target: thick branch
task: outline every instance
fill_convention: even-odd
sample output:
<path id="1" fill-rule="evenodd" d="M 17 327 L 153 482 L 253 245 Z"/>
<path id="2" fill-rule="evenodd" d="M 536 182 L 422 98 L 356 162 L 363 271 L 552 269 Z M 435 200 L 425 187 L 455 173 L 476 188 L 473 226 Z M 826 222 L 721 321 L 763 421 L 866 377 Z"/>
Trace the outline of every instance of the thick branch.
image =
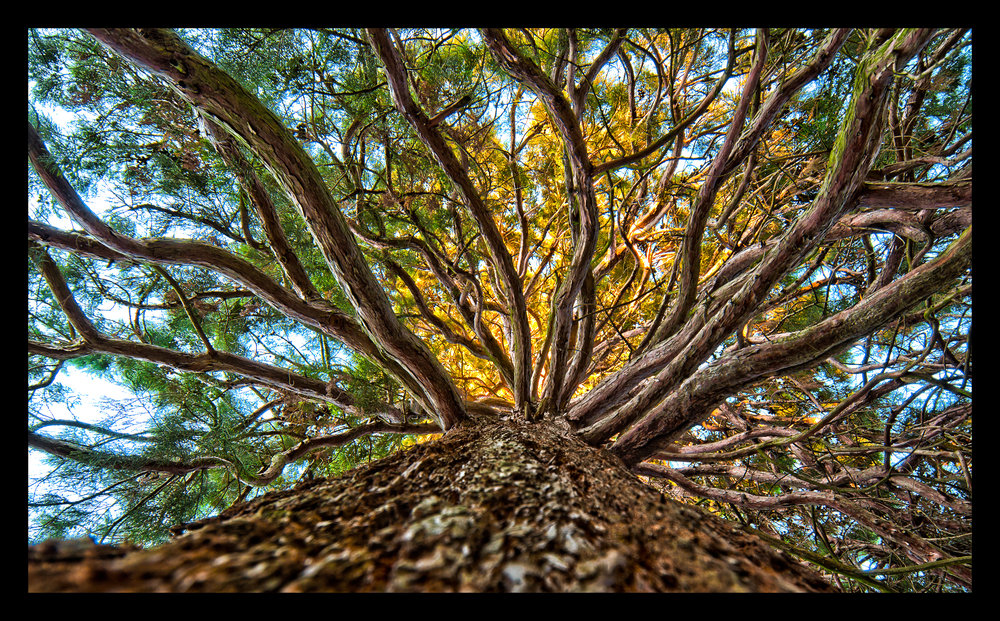
<path id="1" fill-rule="evenodd" d="M 553 305 L 553 344 L 546 393 L 551 401 L 547 406 L 553 411 L 561 411 L 573 387 L 567 377 L 569 353 L 565 345 L 569 343 L 573 320 L 573 307 L 591 271 L 590 264 L 596 249 L 599 226 L 593 183 L 593 169 L 579 122 L 571 103 L 549 78 L 532 62 L 517 51 L 500 29 L 483 29 L 482 34 L 488 48 L 498 62 L 510 75 L 530 89 L 538 96 L 562 136 L 572 173 L 573 188 L 577 196 L 579 233 L 573 252 L 568 274 L 556 295 Z M 592 342 L 579 344 L 584 351 L 592 351 Z"/>
<path id="2" fill-rule="evenodd" d="M 238 183 L 249 198 L 260 220 L 271 249 L 286 275 L 299 294 L 307 300 L 316 300 L 322 297 L 315 287 L 288 241 L 278 217 L 277 211 L 267 191 L 247 160 L 243 156 L 233 138 L 225 132 L 207 116 L 201 114 L 200 119 L 206 135 L 221 156 L 235 173 Z"/>
<path id="3" fill-rule="evenodd" d="M 126 470 L 145 472 L 163 472 L 173 474 L 183 474 L 224 465 L 229 462 L 215 458 L 201 458 L 186 462 L 179 462 L 127 455 L 123 455 L 89 449 L 72 443 L 43 436 L 32 431 L 27 431 L 28 446 L 56 456 L 74 460 L 87 465 L 99 467 L 103 469 Z"/>
<path id="4" fill-rule="evenodd" d="M 871 210 L 878 215 L 870 215 L 866 212 L 843 216 L 823 238 L 826 243 L 869 232 L 872 228 L 888 230 L 905 235 L 918 231 L 918 239 L 924 238 L 927 229 L 936 238 L 958 233 L 971 224 L 972 184 L 968 181 L 927 184 L 899 183 L 865 183 L 849 213 L 863 208 Z M 732 256 L 720 270 L 706 290 L 717 290 L 759 260 L 773 247 L 779 243 L 779 237 L 762 244 L 756 244 Z M 922 222 L 909 213 L 932 209 L 944 209 L 958 207 L 955 211 Z M 914 226 L 892 228 L 894 222 L 904 222 Z M 726 294 L 720 291 L 716 295 L 724 298 Z"/>
<path id="5" fill-rule="evenodd" d="M 242 140 L 262 158 L 302 214 L 328 264 L 357 313 L 363 328 L 384 353 L 408 372 L 422 389 L 421 400 L 426 400 L 439 417 L 443 428 L 449 428 L 466 415 L 454 385 L 439 362 L 417 338 L 400 324 L 385 293 L 370 270 L 336 203 L 333 199 L 313 161 L 274 114 L 237 82 L 193 50 L 172 31 L 156 29 L 91 29 L 91 33 L 101 42 L 127 59 L 158 75 L 226 131 Z"/>
<path id="6" fill-rule="evenodd" d="M 727 354 L 717 362 L 696 372 L 616 441 L 612 450 L 628 463 L 637 463 L 703 420 L 715 405 L 727 395 L 766 376 L 792 372 L 818 364 L 857 339 L 900 316 L 921 300 L 947 285 L 963 273 L 971 263 L 971 226 L 958 240 L 936 259 L 915 269 L 851 308 L 830 317 L 782 341 L 746 347 Z"/>
<path id="7" fill-rule="evenodd" d="M 103 353 L 161 364 L 180 371 L 203 373 L 217 371 L 230 372 L 257 383 L 263 384 L 282 391 L 295 393 L 307 398 L 330 403 L 349 411 L 360 413 L 353 396 L 329 383 L 295 373 L 287 369 L 259 362 L 237 355 L 216 350 L 212 355 L 184 353 L 158 346 L 117 339 L 98 334 L 85 344 L 57 345 L 28 341 L 28 352 L 57 359 L 68 359 L 95 353 Z M 398 411 L 390 406 L 385 406 L 387 412 L 398 416 Z"/>
<path id="8" fill-rule="evenodd" d="M 776 282 L 803 259 L 825 236 L 834 223 L 851 207 L 877 153 L 881 140 L 888 87 L 898 69 L 924 45 L 933 33 L 919 30 L 901 32 L 862 61 L 855 79 L 855 91 L 844 123 L 839 133 L 819 194 L 812 205 L 766 254 L 760 264 L 743 278 L 731 293 L 714 306 L 708 300 L 689 317 L 679 332 L 605 380 L 574 407 L 570 418 L 590 425 L 620 403 L 621 388 L 631 389 L 652 370 L 659 369 L 657 377 L 615 414 L 587 433 L 592 442 L 607 438 L 625 428 L 684 381 L 720 344 L 758 308 Z"/>
<path id="9" fill-rule="evenodd" d="M 524 293 L 511 255 L 489 209 L 464 169 L 432 122 L 410 96 L 403 62 L 384 29 L 369 29 L 368 36 L 385 69 L 393 100 L 397 108 L 416 131 L 420 139 L 429 150 L 442 169 L 461 194 L 488 248 L 491 260 L 499 276 L 511 315 L 511 357 L 514 369 L 514 392 L 516 408 L 526 411 L 531 408 L 528 404 L 531 361 L 531 339 Z"/>
<path id="10" fill-rule="evenodd" d="M 313 305 L 303 301 L 245 260 L 216 246 L 199 241 L 169 238 L 135 239 L 119 234 L 104 223 L 86 204 L 57 167 L 34 127 L 28 124 L 28 154 L 33 166 L 50 192 L 66 210 L 93 238 L 60 230 L 43 223 L 29 222 L 28 237 L 42 243 L 110 260 L 135 260 L 163 264 L 179 264 L 196 265 L 213 270 L 243 285 L 279 311 L 336 338 L 355 350 L 378 359 L 379 350 L 353 319 L 328 304 Z"/>
<path id="11" fill-rule="evenodd" d="M 72 326 L 83 338 L 86 343 L 94 343 L 102 338 L 101 334 L 86 315 L 76 300 L 57 266 L 45 249 L 35 247 L 36 264 L 58 303 Z"/>
<path id="12" fill-rule="evenodd" d="M 327 303 L 307 304 L 244 260 L 215 246 L 198 241 L 163 238 L 144 240 L 137 240 L 117 236 L 108 241 L 135 254 L 123 254 L 88 237 L 60 230 L 45 224 L 29 222 L 28 238 L 32 240 L 80 254 L 111 260 L 135 260 L 151 262 L 155 264 L 179 264 L 196 265 L 216 271 L 243 285 L 280 312 L 340 341 L 349 347 L 379 363 L 395 376 L 411 383 L 410 390 L 419 390 L 405 371 L 386 358 L 354 320 Z M 77 208 L 90 212 L 74 193 Z M 52 357 L 65 357 L 61 354 Z"/>
<path id="13" fill-rule="evenodd" d="M 711 165 L 706 178 L 696 196 L 686 228 L 679 259 L 681 263 L 680 290 L 670 313 L 651 339 L 653 344 L 672 333 L 686 318 L 696 298 L 697 282 L 701 267 L 701 247 L 706 224 L 717 193 L 728 175 L 722 173 L 742 129 L 766 62 L 768 50 L 768 38 L 765 29 L 758 32 L 754 60 L 722 146 Z M 735 31 L 730 38 L 730 58 L 734 57 Z"/>
<path id="14" fill-rule="evenodd" d="M 207 344 L 207 338 L 199 329 L 199 335 L 209 348 L 206 354 L 194 355 L 157 346 L 112 338 L 99 332 L 76 301 L 58 267 L 42 248 L 36 260 L 44 278 L 75 329 L 84 337 L 85 343 L 68 350 L 28 341 L 28 352 L 63 359 L 91 353 L 106 353 L 165 365 L 178 370 L 196 372 L 227 371 L 280 390 L 296 393 L 306 397 L 331 403 L 346 410 L 361 414 L 357 409 L 353 396 L 330 383 L 297 374 L 287 369 L 262 363 L 240 356 L 216 350 Z M 386 405 L 394 417 L 399 415 L 398 410 Z"/>

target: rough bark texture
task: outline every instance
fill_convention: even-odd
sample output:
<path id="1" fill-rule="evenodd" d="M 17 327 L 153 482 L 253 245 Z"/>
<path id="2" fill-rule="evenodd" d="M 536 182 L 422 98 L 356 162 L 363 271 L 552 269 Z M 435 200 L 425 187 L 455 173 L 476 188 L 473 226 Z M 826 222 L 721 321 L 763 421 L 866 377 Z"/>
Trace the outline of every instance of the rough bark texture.
<path id="1" fill-rule="evenodd" d="M 29 591 L 574 591 L 789 592 L 837 590 L 821 576 L 737 526 L 669 499 L 641 482 L 609 453 L 588 447 L 556 424 L 469 420 L 435 441 L 417 446 L 334 479 L 307 481 L 294 490 L 272 493 L 228 509 L 219 517 L 184 526 L 187 532 L 157 549 L 128 551 L 78 542 L 44 543 L 29 548 Z"/>

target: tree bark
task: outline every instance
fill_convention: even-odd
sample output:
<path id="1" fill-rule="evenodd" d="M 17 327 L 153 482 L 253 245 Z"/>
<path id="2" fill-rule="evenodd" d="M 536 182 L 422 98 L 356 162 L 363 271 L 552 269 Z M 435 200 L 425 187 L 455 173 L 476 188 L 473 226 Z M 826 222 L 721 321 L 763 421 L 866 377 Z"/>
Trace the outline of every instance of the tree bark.
<path id="1" fill-rule="evenodd" d="M 820 575 L 736 525 L 670 499 L 642 483 L 608 452 L 588 447 L 556 423 L 478 422 L 470 419 L 438 439 L 359 468 L 336 479 L 306 481 L 293 490 L 272 493 L 227 509 L 220 516 L 177 528 L 186 532 L 161 547 L 145 550 L 114 550 L 106 546 L 45 543 L 29 548 L 29 591 L 182 591 L 197 592 L 410 591 L 537 591 L 832 592 L 837 590 Z"/>

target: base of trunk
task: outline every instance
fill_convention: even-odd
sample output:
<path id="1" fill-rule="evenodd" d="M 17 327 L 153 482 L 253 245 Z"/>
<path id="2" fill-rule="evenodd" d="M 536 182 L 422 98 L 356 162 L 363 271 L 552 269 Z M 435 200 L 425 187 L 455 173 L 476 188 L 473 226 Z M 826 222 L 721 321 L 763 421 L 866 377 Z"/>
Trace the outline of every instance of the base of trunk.
<path id="1" fill-rule="evenodd" d="M 735 525 L 668 498 L 639 481 L 612 455 L 586 446 L 555 423 L 527 424 L 508 422 L 462 424 L 439 439 L 360 468 L 336 479 L 308 481 L 293 490 L 271 493 L 226 510 L 219 517 L 186 526 L 187 532 L 159 548 L 113 554 L 101 547 L 61 555 L 51 543 L 29 548 L 29 591 L 201 591 L 224 592 L 277 591 L 613 591 L 760 592 L 837 590 L 819 575 Z"/>

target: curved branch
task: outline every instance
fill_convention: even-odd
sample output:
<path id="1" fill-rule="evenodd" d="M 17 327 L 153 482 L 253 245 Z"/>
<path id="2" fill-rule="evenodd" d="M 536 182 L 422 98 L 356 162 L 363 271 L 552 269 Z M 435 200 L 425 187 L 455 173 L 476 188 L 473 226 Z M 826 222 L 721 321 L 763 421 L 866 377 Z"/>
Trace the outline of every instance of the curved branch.
<path id="1" fill-rule="evenodd" d="M 600 71 L 611 58 L 616 55 L 623 44 L 628 30 L 627 28 L 617 28 L 608 43 L 594 59 L 581 81 L 575 88 L 573 95 L 573 106 L 578 115 L 582 112 L 587 95 Z"/>
<path id="2" fill-rule="evenodd" d="M 193 328 L 205 347 L 208 355 L 212 357 L 215 353 L 215 349 L 202 328 L 201 323 L 196 311 L 186 295 L 180 285 L 166 269 L 159 265 L 154 264 L 153 269 L 166 279 L 176 294 Z"/>
<path id="3" fill-rule="evenodd" d="M 426 266 L 448 293 L 463 319 L 479 340 L 479 344 L 470 342 L 472 354 L 482 357 L 476 351 L 485 351 L 487 358 L 495 363 L 512 393 L 515 384 L 513 366 L 509 357 L 492 333 L 488 325 L 481 320 L 483 311 L 488 310 L 504 314 L 507 310 L 484 299 L 482 286 L 477 277 L 457 265 L 434 246 L 419 238 L 411 236 L 396 238 L 378 237 L 353 220 L 349 220 L 352 229 L 359 238 L 376 248 L 401 249 L 411 250 L 418 253 L 423 259 Z M 452 276 L 462 279 L 476 291 L 476 305 L 471 304 Z M 413 287 L 404 279 L 404 284 L 413 291 Z"/>
<path id="4" fill-rule="evenodd" d="M 65 249 L 111 260 L 134 260 L 165 264 L 185 264 L 202 266 L 217 272 L 245 286 L 283 314 L 320 330 L 367 355 L 378 355 L 378 349 L 352 318 L 326 303 L 312 304 L 303 301 L 245 260 L 216 246 L 199 241 L 167 238 L 137 239 L 119 234 L 101 220 L 82 199 L 58 168 L 34 126 L 28 125 L 28 154 L 34 168 L 50 192 L 66 210 L 93 238 L 67 232 L 42 223 L 29 222 L 28 238 Z"/>
<path id="5" fill-rule="evenodd" d="M 33 433 L 45 427 L 52 426 L 67 426 L 80 428 L 99 433 L 106 436 L 143 442 L 151 442 L 156 441 L 152 438 L 138 434 L 130 434 L 111 430 L 92 424 L 74 420 L 50 419 L 30 427 L 28 431 Z"/>
<path id="6" fill-rule="evenodd" d="M 567 275 L 557 293 L 553 304 L 552 341 L 557 344 L 569 343 L 573 323 L 572 314 L 574 305 L 587 279 L 592 278 L 590 263 L 596 250 L 599 227 L 597 205 L 593 181 L 594 168 L 590 161 L 579 121 L 570 102 L 549 78 L 531 61 L 518 52 L 500 29 L 483 29 L 481 33 L 491 53 L 497 61 L 510 75 L 530 89 L 538 96 L 562 136 L 572 172 L 573 189 L 577 196 L 578 204 L 577 214 L 579 230 Z M 547 408 L 555 412 L 561 411 L 573 389 L 575 379 L 567 377 L 570 354 L 565 346 L 552 347 L 552 358 L 545 390 L 549 401 Z M 592 333 L 591 342 L 579 344 L 581 351 L 592 351 Z M 583 303 L 588 304 L 593 301 L 585 299 Z"/>
<path id="7" fill-rule="evenodd" d="M 729 174 L 723 171 L 742 129 L 747 114 L 760 80 L 767 57 L 769 43 L 766 30 L 758 30 L 755 55 L 741 95 L 722 146 L 714 159 L 694 201 L 685 231 L 684 238 L 680 252 L 681 270 L 679 284 L 680 290 L 670 313 L 651 339 L 654 344 L 673 333 L 686 318 L 695 301 L 698 277 L 701 267 L 701 246 L 706 224 L 717 193 Z M 730 65 L 735 54 L 735 30 L 730 37 Z"/>
<path id="8" fill-rule="evenodd" d="M 73 460 L 88 465 L 107 469 L 146 472 L 162 472 L 172 474 L 182 474 L 229 464 L 219 458 L 201 458 L 186 462 L 178 462 L 153 458 L 118 454 L 90 449 L 72 443 L 43 436 L 28 430 L 27 435 L 28 446 L 56 456 Z"/>
<path id="9" fill-rule="evenodd" d="M 509 387 L 513 385 L 513 370 L 509 358 L 499 349 L 490 351 L 463 334 L 458 334 L 442 319 L 435 314 L 428 306 L 421 291 L 410 275 L 398 264 L 389 260 L 385 260 L 386 265 L 395 275 L 401 279 L 411 294 L 421 316 L 425 319 L 450 343 L 460 344 L 476 357 L 494 362 L 504 377 Z M 499 358 L 495 358 L 495 354 L 499 354 Z"/>
<path id="10" fill-rule="evenodd" d="M 267 469 L 255 476 L 242 479 L 246 483 L 260 487 L 268 484 L 280 475 L 286 465 L 302 458 L 311 453 L 324 448 L 344 446 L 360 437 L 377 433 L 422 434 L 440 433 L 440 428 L 433 424 L 393 424 L 378 421 L 362 425 L 338 434 L 307 439 L 284 451 L 273 456 Z"/>
<path id="11" fill-rule="evenodd" d="M 235 80 L 192 49 L 175 32 L 159 29 L 90 29 L 93 36 L 128 60 L 155 73 L 221 127 L 244 142 L 263 159 L 292 201 L 297 205 L 326 261 L 355 310 L 363 328 L 385 353 L 409 373 L 422 390 L 418 395 L 440 419 L 441 428 L 448 429 L 466 416 L 461 398 L 444 368 L 421 341 L 399 322 L 384 291 L 372 273 L 336 202 L 326 186 L 314 162 L 282 124 L 280 119 Z"/>
<path id="12" fill-rule="evenodd" d="M 678 122 L 666 133 L 643 149 L 617 159 L 594 165 L 593 171 L 594 175 L 619 168 L 639 161 L 654 153 L 681 135 L 683 131 L 693 123 L 707 111 L 712 102 L 716 99 L 731 76 L 735 61 L 735 55 L 731 47 L 727 66 L 711 90 L 688 115 Z"/>
<path id="13" fill-rule="evenodd" d="M 813 505 L 832 506 L 837 503 L 834 491 L 799 491 L 770 496 L 756 495 L 741 491 L 720 489 L 696 483 L 676 470 L 655 464 L 641 463 L 632 467 L 632 471 L 642 476 L 654 477 L 669 480 L 688 492 L 701 497 L 733 504 L 742 508 L 770 510 L 799 505 Z"/>
<path id="14" fill-rule="evenodd" d="M 133 255 L 123 254 L 88 237 L 60 230 L 42 223 L 29 222 L 28 239 L 76 253 L 115 261 L 137 260 L 155 263 L 198 265 L 220 273 L 248 288 L 281 313 L 340 341 L 350 348 L 379 363 L 414 392 L 420 389 L 405 371 L 384 355 L 354 320 L 323 300 L 312 304 L 303 301 L 243 259 L 212 245 L 192 240 L 160 239 L 137 240 L 129 239 L 118 246 L 134 251 Z M 52 350 L 45 355 L 58 358 L 73 357 L 71 349 Z"/>
<path id="15" fill-rule="evenodd" d="M 184 474 L 206 469 L 225 468 L 244 483 L 257 487 L 263 487 L 274 481 L 283 471 L 287 465 L 319 449 L 342 446 L 360 437 L 376 433 L 425 434 L 440 433 L 440 428 L 435 424 L 397 425 L 380 422 L 373 422 L 335 435 L 318 437 L 303 441 L 289 449 L 273 456 L 267 468 L 255 475 L 245 472 L 232 461 L 216 456 L 198 458 L 187 461 L 174 461 L 93 450 L 76 444 L 43 436 L 32 431 L 28 431 L 28 446 L 59 457 L 70 459 L 91 466 L 98 466 L 105 469 Z"/>
<path id="16" fill-rule="evenodd" d="M 942 564 L 964 562 L 965 558 L 950 558 L 937 547 L 845 499 L 837 498 L 832 491 L 807 491 L 791 492 L 775 496 L 761 496 L 733 490 L 725 490 L 698 484 L 679 473 L 668 468 L 652 464 L 638 464 L 632 468 L 637 474 L 668 479 L 688 492 L 698 496 L 753 509 L 772 509 L 805 504 L 826 506 L 852 517 L 883 537 L 899 544 L 909 557 L 920 563 L 938 562 Z M 971 571 L 964 568 L 958 574 L 965 579 L 971 579 Z"/>
<path id="17" fill-rule="evenodd" d="M 729 174 L 747 158 L 777 115 L 794 94 L 817 76 L 830 65 L 839 50 L 846 41 L 851 28 L 836 29 L 826 38 L 810 61 L 782 83 L 763 103 L 753 120 L 749 129 L 742 135 L 732 151 L 725 166 L 721 170 L 721 174 Z"/>
<path id="18" fill-rule="evenodd" d="M 368 36 L 385 69 L 392 98 L 397 108 L 416 131 L 418 136 L 431 153 L 442 169 L 461 194 L 487 245 L 492 263 L 498 273 L 511 316 L 511 357 L 513 365 L 513 392 L 517 409 L 527 412 L 531 409 L 529 388 L 531 361 L 531 340 L 524 292 L 512 257 L 488 207 L 474 186 L 467 173 L 433 123 L 410 96 L 403 62 L 384 29 L 368 29 Z"/>
<path id="19" fill-rule="evenodd" d="M 894 222 L 912 224 L 913 227 L 896 227 L 895 232 L 903 234 L 912 232 L 920 238 L 926 235 L 926 228 L 936 238 L 958 233 L 971 224 L 972 185 L 970 180 L 929 184 L 911 183 L 864 183 L 855 202 L 847 212 L 868 209 L 878 215 L 868 215 L 870 211 L 844 216 L 837 221 L 824 236 L 823 241 L 827 243 L 853 236 L 870 232 L 869 227 L 890 230 Z M 742 250 L 730 258 L 705 289 L 720 297 L 730 295 L 719 288 L 754 264 L 780 242 L 780 238 L 775 238 L 762 244 L 756 244 Z M 957 208 L 953 211 L 922 222 L 908 213 L 932 209 L 944 209 Z M 866 228 L 858 229 L 858 224 Z"/>
<path id="20" fill-rule="evenodd" d="M 833 225 L 852 206 L 878 151 L 882 136 L 888 88 L 897 70 L 922 48 L 933 33 L 927 30 L 903 30 L 860 62 L 855 81 L 855 90 L 844 123 L 839 132 L 819 194 L 809 209 L 767 251 L 760 263 L 714 304 L 709 299 L 692 314 L 677 333 L 607 378 L 574 406 L 568 417 L 592 425 L 605 413 L 620 405 L 621 389 L 630 390 L 652 372 L 658 372 L 656 379 L 621 408 L 621 416 L 606 417 L 604 425 L 615 419 L 626 426 L 679 385 L 739 326 L 754 312 L 776 282 L 811 252 Z M 618 426 L 615 431 L 591 429 L 592 438 L 606 438 L 625 428 Z"/>
<path id="21" fill-rule="evenodd" d="M 56 264 L 48 253 L 46 249 L 35 246 L 35 261 L 42 275 L 53 294 L 59 306 L 63 311 L 71 325 L 82 337 L 85 343 L 93 343 L 98 341 L 102 338 L 101 334 L 89 319 L 77 302 Z M 28 249 L 32 249 L 30 244 Z"/>
<path id="22" fill-rule="evenodd" d="M 226 163 L 234 170 L 238 183 L 249 198 L 260 220 L 271 249 L 286 275 L 299 294 L 307 300 L 316 300 L 322 297 L 313 284 L 297 256 L 290 245 L 279 220 L 274 204 L 262 183 L 231 137 L 206 115 L 198 115 L 206 136 Z M 249 231 L 245 236 L 250 240 Z M 248 227 L 244 219 L 244 229 Z"/>
<path id="23" fill-rule="evenodd" d="M 157 346 L 112 338 L 99 332 L 77 303 L 58 267 L 43 248 L 37 260 L 42 275 L 72 324 L 84 338 L 84 343 L 67 348 L 59 348 L 28 340 L 28 352 L 62 360 L 92 353 L 106 353 L 165 365 L 178 370 L 195 372 L 228 371 L 266 385 L 330 403 L 347 410 L 359 413 L 355 400 L 350 394 L 337 388 L 334 384 L 296 374 L 287 369 L 262 363 L 237 355 L 209 348 L 206 354 L 194 355 Z M 390 416 L 397 417 L 401 414 L 391 406 L 385 406 Z"/>

